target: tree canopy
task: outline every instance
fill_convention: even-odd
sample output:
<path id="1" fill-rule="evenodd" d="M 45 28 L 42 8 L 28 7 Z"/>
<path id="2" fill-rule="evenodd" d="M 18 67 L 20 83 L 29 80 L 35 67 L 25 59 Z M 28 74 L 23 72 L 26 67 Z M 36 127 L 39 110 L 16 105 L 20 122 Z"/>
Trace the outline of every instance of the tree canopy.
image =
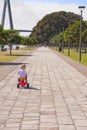
<path id="1" fill-rule="evenodd" d="M 44 43 L 42 44 L 47 43 L 47 44 L 49 43 L 49 39 L 56 35 L 57 34 L 64 29 L 65 29 L 70 25 L 68 24 L 72 24 L 79 20 L 80 20 L 80 16 L 76 14 L 70 12 L 60 11 L 61 12 L 56 12 L 49 14 L 48 14 L 41 19 L 33 29 L 33 31 L 30 36 L 31 38 L 33 37 L 37 43 Z"/>
<path id="2" fill-rule="evenodd" d="M 67 46 L 69 41 L 70 45 L 74 45 L 78 46 L 79 44 L 79 39 L 80 33 L 79 35 L 80 31 L 80 22 L 78 21 L 76 22 L 67 28 L 63 31 L 56 35 L 50 39 L 50 43 L 54 44 L 55 46 L 55 44 L 59 46 L 61 44 L 62 45 L 63 41 Z M 87 43 L 87 21 L 83 21 L 82 24 L 82 42 L 83 44 Z"/>

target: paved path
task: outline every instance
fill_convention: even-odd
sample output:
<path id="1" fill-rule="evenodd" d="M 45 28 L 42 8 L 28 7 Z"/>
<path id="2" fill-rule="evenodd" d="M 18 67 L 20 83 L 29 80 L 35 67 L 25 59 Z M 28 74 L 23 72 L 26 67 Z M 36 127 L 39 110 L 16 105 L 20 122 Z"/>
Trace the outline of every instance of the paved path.
<path id="1" fill-rule="evenodd" d="M 36 50 L 32 55 L 32 56 L 26 58 L 23 62 L 27 64 L 28 79 L 30 83 L 31 88 L 29 89 L 17 89 L 16 85 L 17 81 L 17 72 L 20 66 L 21 65 L 19 65 L 2 80 L 1 79 L 0 86 L 0 130 L 87 130 L 87 78 L 63 60 L 57 55 L 54 53 L 48 48 L 41 47 Z"/>

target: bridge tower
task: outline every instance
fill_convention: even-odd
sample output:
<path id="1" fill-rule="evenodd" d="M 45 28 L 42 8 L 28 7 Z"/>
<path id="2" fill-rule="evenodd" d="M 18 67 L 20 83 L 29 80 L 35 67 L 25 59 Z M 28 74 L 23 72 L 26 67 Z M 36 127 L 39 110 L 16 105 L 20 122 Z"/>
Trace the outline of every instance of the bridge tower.
<path id="1" fill-rule="evenodd" d="M 7 5 L 8 7 L 8 13 L 9 19 L 10 29 L 13 29 L 13 22 L 12 18 L 11 7 L 10 0 L 4 0 L 4 3 L 2 16 L 1 24 L 4 26 L 5 22 L 6 10 Z"/>

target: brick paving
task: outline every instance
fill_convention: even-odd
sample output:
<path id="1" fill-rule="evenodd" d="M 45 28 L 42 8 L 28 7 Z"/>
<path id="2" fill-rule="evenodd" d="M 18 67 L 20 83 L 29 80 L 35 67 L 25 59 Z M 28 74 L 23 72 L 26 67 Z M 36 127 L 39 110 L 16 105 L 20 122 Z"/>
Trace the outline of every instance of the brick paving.
<path id="1" fill-rule="evenodd" d="M 26 59 L 22 61 L 22 62 L 26 63 L 27 67 L 28 76 L 28 80 L 30 84 L 30 89 L 19 89 L 16 87 L 17 83 L 17 72 L 20 66 L 20 65 L 16 66 L 11 72 L 0 81 L 0 130 L 87 130 L 87 77 L 86 77 L 62 59 L 52 51 L 49 48 L 41 47 L 32 53 L 32 56 L 27 57 Z"/>

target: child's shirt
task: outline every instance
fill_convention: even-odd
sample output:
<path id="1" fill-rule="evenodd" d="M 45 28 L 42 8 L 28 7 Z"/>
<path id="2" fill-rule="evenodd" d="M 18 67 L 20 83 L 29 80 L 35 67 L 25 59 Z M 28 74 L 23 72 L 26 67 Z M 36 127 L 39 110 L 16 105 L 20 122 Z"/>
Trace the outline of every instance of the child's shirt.
<path id="1" fill-rule="evenodd" d="M 18 73 L 19 77 L 26 77 L 27 75 L 27 74 L 26 70 L 20 69 L 19 69 Z"/>

